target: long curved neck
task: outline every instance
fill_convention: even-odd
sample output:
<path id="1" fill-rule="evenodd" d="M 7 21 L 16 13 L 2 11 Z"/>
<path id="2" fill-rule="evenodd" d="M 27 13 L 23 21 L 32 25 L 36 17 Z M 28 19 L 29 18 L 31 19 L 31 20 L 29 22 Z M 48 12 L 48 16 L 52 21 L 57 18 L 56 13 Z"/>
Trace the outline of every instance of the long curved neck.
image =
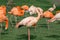
<path id="1" fill-rule="evenodd" d="M 38 21 L 40 18 L 42 13 L 39 9 L 35 10 L 37 11 L 38 15 L 36 18 Z"/>

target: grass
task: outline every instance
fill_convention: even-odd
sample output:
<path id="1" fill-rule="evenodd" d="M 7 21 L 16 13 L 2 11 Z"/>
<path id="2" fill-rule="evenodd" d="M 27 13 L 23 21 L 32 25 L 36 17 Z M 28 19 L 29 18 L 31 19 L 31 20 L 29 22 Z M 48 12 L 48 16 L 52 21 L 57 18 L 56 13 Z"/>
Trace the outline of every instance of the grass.
<path id="1" fill-rule="evenodd" d="M 36 26 L 36 31 L 35 33 L 34 28 L 31 28 L 31 40 L 60 40 L 60 25 L 58 20 L 57 23 L 55 22 L 49 24 L 50 28 L 49 30 L 47 27 L 47 25 L 46 18 L 41 18 L 38 22 Z M 3 23 L 3 25 L 2 32 L 0 34 L 0 40 L 27 40 L 27 28 L 24 26 L 18 29 L 15 28 L 15 23 L 13 17 L 12 19 L 12 23 L 14 23 L 14 24 L 13 28 L 10 22 L 10 19 L 9 22 L 9 26 L 8 30 L 4 30 L 5 23 Z M 52 0 L 46 1 L 48 0 L 15 0 L 13 1 L 17 4 L 14 5 L 18 6 L 16 5 L 22 6 L 20 5 L 25 5 L 25 4 L 29 6 L 33 5 L 38 6 L 42 8 L 44 9 L 42 10 L 46 10 L 54 4 L 50 3 L 52 2 Z M 19 21 L 28 16 L 30 16 L 29 13 L 25 13 L 25 15 L 21 17 L 18 17 L 18 21 Z M 0 5 L 6 5 L 7 4 L 7 0 L 0 0 Z M 9 20 L 11 15 L 7 13 L 8 19 L 9 17 Z M 58 6 L 57 9 L 56 8 L 54 12 L 60 8 Z M 1 31 L 1 27 L 0 30 Z M 7 10 L 8 10 L 8 9 L 7 8 Z"/>

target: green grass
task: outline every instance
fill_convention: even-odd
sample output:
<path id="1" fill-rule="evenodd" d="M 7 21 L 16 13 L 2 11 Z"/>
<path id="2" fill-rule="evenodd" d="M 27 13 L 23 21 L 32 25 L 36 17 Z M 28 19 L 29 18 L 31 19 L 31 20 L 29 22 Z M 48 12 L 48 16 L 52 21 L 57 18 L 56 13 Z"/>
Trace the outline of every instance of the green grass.
<path id="1" fill-rule="evenodd" d="M 34 28 L 31 28 L 31 40 L 60 40 L 60 24 L 58 20 L 57 22 L 59 23 L 54 22 L 49 24 L 50 28 L 48 29 L 47 25 L 46 18 L 41 18 L 38 22 L 36 26 L 36 31 L 35 33 Z M 28 39 L 27 34 L 27 28 L 24 26 L 18 29 L 15 28 L 15 23 L 13 18 L 12 19 L 13 22 L 11 23 L 14 23 L 14 24 L 13 28 L 10 22 L 10 19 L 9 22 L 9 26 L 8 30 L 4 30 L 5 23 L 3 23 L 3 27 L 2 30 L 1 29 L 0 27 L 0 31 L 1 31 L 3 31 L 1 32 L 0 33 L 0 40 L 27 40 Z M 26 4 L 26 5 L 30 6 L 33 5 L 38 6 L 42 8 L 44 9 L 42 10 L 46 10 L 53 5 L 51 2 L 52 0 L 47 1 L 49 0 L 15 0 L 13 1 L 17 4 L 14 5 L 18 6 L 17 5 L 21 6 Z M 18 17 L 18 21 L 19 21 L 28 16 L 30 16 L 29 13 L 25 13 L 25 15 L 21 17 Z M 0 5 L 6 5 L 7 4 L 7 0 L 2 1 L 4 0 L 0 0 Z M 11 15 L 7 13 L 8 19 L 9 17 L 9 20 Z M 59 7 L 60 6 L 57 6 L 57 10 L 56 8 L 54 12 L 59 9 Z M 7 10 L 8 12 L 8 7 Z"/>

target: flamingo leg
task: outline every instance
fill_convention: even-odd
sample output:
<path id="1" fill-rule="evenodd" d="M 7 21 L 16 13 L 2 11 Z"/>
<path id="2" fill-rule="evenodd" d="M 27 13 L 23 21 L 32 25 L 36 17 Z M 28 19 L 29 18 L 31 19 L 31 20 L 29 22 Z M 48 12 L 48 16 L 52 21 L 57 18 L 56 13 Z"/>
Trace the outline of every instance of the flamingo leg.
<path id="1" fill-rule="evenodd" d="M 36 25 L 35 27 L 35 33 L 36 31 Z"/>
<path id="2" fill-rule="evenodd" d="M 14 26 L 11 19 L 12 19 L 13 15 L 11 15 L 10 20 L 11 25 L 12 23 L 12 28 Z M 15 24 L 17 22 L 17 18 L 18 17 L 14 16 L 15 20 Z"/>
<path id="3" fill-rule="evenodd" d="M 2 23 L 0 24 L 1 26 L 2 29 Z"/>
<path id="4" fill-rule="evenodd" d="M 2 23 L 0 23 L 0 27 L 2 28 Z"/>
<path id="5" fill-rule="evenodd" d="M 2 31 L 2 24 L 0 22 L 0 34 Z"/>
<path id="6" fill-rule="evenodd" d="M 17 17 L 15 15 L 15 24 L 17 21 Z"/>
<path id="7" fill-rule="evenodd" d="M 36 24 L 37 23 L 33 24 L 33 25 L 35 29 L 35 33 L 36 31 Z"/>
<path id="8" fill-rule="evenodd" d="M 48 19 L 46 19 L 48 30 L 50 29 Z"/>
<path id="9" fill-rule="evenodd" d="M 50 29 L 49 24 L 49 22 L 47 22 L 48 30 Z"/>
<path id="10" fill-rule="evenodd" d="M 28 40 L 30 40 L 30 28 L 28 28 Z"/>
<path id="11" fill-rule="evenodd" d="M 13 28 L 13 24 L 11 18 L 12 20 L 13 15 L 11 15 L 10 20 L 11 25 L 12 23 L 12 26 Z"/>

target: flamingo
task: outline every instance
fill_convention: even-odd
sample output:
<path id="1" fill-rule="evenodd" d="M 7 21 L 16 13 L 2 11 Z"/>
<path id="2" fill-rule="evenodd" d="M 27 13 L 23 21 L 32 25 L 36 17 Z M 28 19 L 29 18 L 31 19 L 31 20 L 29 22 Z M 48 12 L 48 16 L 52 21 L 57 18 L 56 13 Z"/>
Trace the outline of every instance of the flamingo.
<path id="1" fill-rule="evenodd" d="M 16 16 L 23 16 L 26 8 L 26 11 L 28 6 L 25 5 L 21 7 L 19 6 L 13 7 L 10 12 L 7 12 L 15 16 L 15 21 L 16 23 L 17 21 L 17 17 Z M 11 19 L 10 18 L 10 20 L 11 20 Z M 13 25 L 12 24 L 12 26 L 13 26 Z"/>
<path id="2" fill-rule="evenodd" d="M 43 9 L 39 7 L 36 7 L 33 5 L 29 7 L 31 8 L 28 9 L 28 11 L 30 14 L 31 15 L 38 13 L 36 12 L 36 8 L 38 8 L 43 14 Z"/>
<path id="3" fill-rule="evenodd" d="M 20 6 L 15 6 L 17 7 L 13 7 L 10 12 L 7 13 L 12 14 L 10 18 L 10 22 L 12 22 L 11 19 L 14 14 L 15 18 L 14 16 L 15 19 L 15 22 L 17 22 L 17 17 L 15 16 L 23 16 L 24 14 L 24 10 L 21 9 Z M 11 23 L 12 25 L 13 27 L 13 23 Z"/>
<path id="4" fill-rule="evenodd" d="M 30 28 L 31 26 L 35 26 L 36 24 L 40 18 L 40 17 L 42 14 L 40 10 L 36 8 L 37 9 L 35 9 L 38 14 L 38 16 L 36 17 L 30 16 L 23 19 L 19 22 L 16 24 L 16 28 L 18 28 L 22 26 L 23 25 L 27 27 L 28 29 L 28 40 L 30 40 Z M 35 27 L 35 28 L 36 28 L 37 27 Z"/>
<path id="5" fill-rule="evenodd" d="M 54 17 L 53 13 L 48 10 L 43 13 L 43 17 L 48 18 L 53 18 Z"/>
<path id="6" fill-rule="evenodd" d="M 7 12 L 14 15 L 15 16 L 23 16 L 24 14 L 24 10 L 19 7 L 21 6 L 15 6 L 17 7 L 13 7 L 10 12 Z"/>

